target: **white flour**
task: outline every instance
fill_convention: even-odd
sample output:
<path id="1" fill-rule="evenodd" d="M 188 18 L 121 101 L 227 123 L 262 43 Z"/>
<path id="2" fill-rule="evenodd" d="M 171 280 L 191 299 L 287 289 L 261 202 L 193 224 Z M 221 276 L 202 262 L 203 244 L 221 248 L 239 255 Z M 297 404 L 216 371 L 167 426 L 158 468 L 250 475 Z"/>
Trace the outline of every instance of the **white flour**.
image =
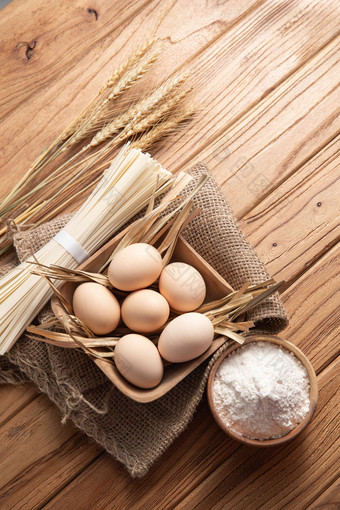
<path id="1" fill-rule="evenodd" d="M 239 348 L 223 360 L 217 371 L 213 385 L 213 400 L 217 411 L 222 421 L 234 431 L 249 438 L 256 439 L 265 439 L 281 437 L 295 427 L 308 413 L 310 403 L 309 396 L 309 378 L 306 368 L 293 353 L 275 344 L 268 342 L 252 342 Z"/>

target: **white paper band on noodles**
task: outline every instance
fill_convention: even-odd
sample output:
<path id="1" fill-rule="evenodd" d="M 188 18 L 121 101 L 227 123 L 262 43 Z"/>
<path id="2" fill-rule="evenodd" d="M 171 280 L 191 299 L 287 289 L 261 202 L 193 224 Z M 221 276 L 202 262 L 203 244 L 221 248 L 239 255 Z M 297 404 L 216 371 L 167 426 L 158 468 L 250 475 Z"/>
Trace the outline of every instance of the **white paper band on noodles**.
<path id="1" fill-rule="evenodd" d="M 62 229 L 55 235 L 53 239 L 57 242 L 80 264 L 86 260 L 90 256 L 77 241 L 68 233 Z"/>

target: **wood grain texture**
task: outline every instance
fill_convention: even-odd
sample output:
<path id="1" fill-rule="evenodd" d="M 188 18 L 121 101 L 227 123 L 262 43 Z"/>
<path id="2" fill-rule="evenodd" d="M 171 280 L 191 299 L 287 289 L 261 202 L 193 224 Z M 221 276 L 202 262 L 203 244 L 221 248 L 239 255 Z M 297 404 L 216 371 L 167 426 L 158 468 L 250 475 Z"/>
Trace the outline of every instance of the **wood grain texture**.
<path id="1" fill-rule="evenodd" d="M 0 487 L 0 496 L 1 508 L 18 509 L 36 508 L 64 486 L 65 482 L 76 474 L 88 459 L 94 458 L 102 450 L 84 436 L 77 433 L 74 427 L 69 424 L 60 427 L 60 417 L 55 407 L 45 396 L 39 396 L 20 411 L 0 429 L 0 470 L 1 474 Z"/>
<path id="2" fill-rule="evenodd" d="M 33 384 L 26 383 L 28 384 L 21 384 L 17 386 L 0 385 L 0 428 L 9 420 L 13 417 L 30 402 L 39 394 L 33 385 Z"/>
<path id="3" fill-rule="evenodd" d="M 172 140 L 176 147 L 176 153 L 168 151 L 166 145 L 157 152 L 158 157 L 170 168 L 191 164 L 199 158 L 211 157 L 213 161 L 208 160 L 212 168 L 233 168 L 234 161 L 230 160 L 233 150 L 233 132 L 227 131 L 240 117 L 253 107 L 270 92 L 309 60 L 339 33 L 339 24 L 340 8 L 335 2 L 312 2 L 306 1 L 290 2 L 278 2 L 274 0 L 265 2 L 224 34 L 213 44 L 187 65 L 194 72 L 191 79 L 194 89 L 194 99 L 200 108 L 193 123 L 189 124 L 184 133 L 172 135 Z"/>
<path id="4" fill-rule="evenodd" d="M 226 438 L 213 421 L 204 401 L 190 425 L 143 480 L 134 480 L 111 458 L 70 425 L 61 426 L 59 412 L 30 386 L 0 388 L 0 473 L 0 507 L 34 509 L 46 504 L 50 509 L 154 509 L 265 508 L 335 508 L 338 502 L 335 480 L 336 448 L 335 371 L 338 367 L 337 298 L 338 250 L 336 240 L 339 164 L 339 3 L 334 0 L 232 0 L 189 3 L 185 0 L 142 0 L 114 3 L 104 0 L 47 3 L 40 0 L 13 0 L 0 14 L 0 54 L 1 190 L 9 189 L 46 144 L 52 140 L 85 105 L 114 69 L 142 39 L 156 34 L 163 40 L 164 52 L 147 79 L 140 83 L 139 93 L 179 69 L 193 69 L 191 80 L 199 112 L 188 128 L 155 147 L 153 154 L 171 169 L 186 167 L 202 159 L 207 163 L 229 199 L 245 231 L 272 272 L 290 279 L 283 297 L 292 321 L 283 336 L 297 344 L 310 358 L 319 375 L 321 394 L 317 417 L 303 435 L 290 446 L 267 453 L 246 449 Z"/>
<path id="5" fill-rule="evenodd" d="M 339 38 L 329 44 L 243 116 L 234 124 L 223 132 L 210 144 L 200 152 L 199 159 L 206 163 L 225 192 L 236 214 L 240 218 L 251 209 L 318 151 L 340 131 L 338 78 L 340 69 L 339 58 Z"/>
<path id="6" fill-rule="evenodd" d="M 339 355 L 340 349 L 339 340 L 340 336 L 339 297 L 340 288 L 339 261 L 340 252 L 338 244 L 322 257 L 307 271 L 283 293 L 283 301 L 290 319 L 290 324 L 283 334 L 285 338 L 294 343 L 298 342 L 299 347 L 310 359 L 316 372 L 320 373 L 325 367 Z"/>
<path id="7" fill-rule="evenodd" d="M 293 175 L 286 180 L 264 199 L 242 219 L 240 224 L 243 231 L 254 247 L 272 275 L 279 279 L 293 280 L 326 250 L 333 245 L 340 237 L 340 228 L 339 224 L 340 208 L 339 198 L 340 194 L 339 164 L 338 157 L 340 150 L 340 135 L 336 137 L 311 159 L 295 171 Z"/>
<path id="8" fill-rule="evenodd" d="M 309 506 L 309 510 L 338 510 L 340 506 L 340 477 L 312 503 Z"/>
<path id="9" fill-rule="evenodd" d="M 225 441 L 225 436 L 215 423 L 208 409 L 207 402 L 203 402 L 195 416 L 193 423 L 175 442 L 166 454 L 166 461 L 162 460 L 156 464 L 148 474 L 142 480 L 134 480 L 105 454 L 94 462 L 82 473 L 63 491 L 47 505 L 47 509 L 57 510 L 62 507 L 66 510 L 71 508 L 72 497 L 81 498 L 82 503 L 87 500 L 85 509 L 95 508 L 99 510 L 110 508 L 121 510 L 125 508 L 134 509 L 140 508 L 165 509 L 173 508 L 178 503 L 212 472 L 226 458 L 238 449 L 239 445 L 231 440 Z M 116 482 L 109 492 L 107 488 L 107 481 L 112 479 Z M 85 490 L 86 496 L 81 495 Z M 89 483 L 91 479 L 92 489 Z"/>

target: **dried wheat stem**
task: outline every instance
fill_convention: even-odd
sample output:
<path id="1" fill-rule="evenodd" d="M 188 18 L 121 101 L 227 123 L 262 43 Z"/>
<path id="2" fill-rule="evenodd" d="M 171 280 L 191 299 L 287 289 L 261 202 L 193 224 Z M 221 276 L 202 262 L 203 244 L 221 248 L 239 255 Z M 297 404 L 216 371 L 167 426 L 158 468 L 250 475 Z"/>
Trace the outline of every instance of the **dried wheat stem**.
<path id="1" fill-rule="evenodd" d="M 155 44 L 155 40 L 151 39 L 140 45 L 137 49 L 112 75 L 107 82 L 94 99 L 83 111 L 57 138 L 51 145 L 42 152 L 28 170 L 7 195 L 3 197 L 0 203 L 0 216 L 7 214 L 8 208 L 13 209 L 11 202 L 27 186 L 43 167 L 66 150 L 65 146 L 72 145 L 75 141 L 71 142 L 67 139 L 72 139 L 74 134 L 76 141 L 81 139 L 79 133 L 82 129 L 83 123 L 87 126 L 82 136 L 86 136 L 87 132 L 93 132 L 91 125 L 87 127 L 88 118 L 91 118 L 96 111 L 112 92 L 112 88 L 120 94 L 125 90 L 134 84 L 137 79 L 145 72 L 158 55 L 159 50 L 152 49 Z"/>
<path id="2" fill-rule="evenodd" d="M 56 186 L 28 208 L 26 211 L 15 218 L 17 224 L 24 223 L 28 221 L 34 221 L 39 224 L 55 216 L 56 212 L 61 212 L 68 203 L 81 193 L 81 189 L 77 190 L 71 184 L 78 187 L 83 183 L 83 178 L 79 178 L 86 172 L 90 172 L 85 178 L 94 177 L 94 184 L 98 179 L 98 175 L 103 166 L 109 165 L 109 161 L 102 163 L 103 159 L 108 158 L 110 153 L 122 142 L 122 138 L 117 140 L 112 140 L 103 150 L 95 152 L 96 160 L 86 165 L 70 179 L 70 176 L 65 173 L 65 181 L 59 182 L 57 180 Z M 195 110 L 193 106 L 189 106 L 157 125 L 139 139 L 131 144 L 131 147 L 145 149 L 149 147 L 158 140 L 172 131 L 182 122 L 192 115 Z M 1 236 L 0 240 L 2 249 L 8 247 L 9 243 L 4 237 L 8 227 L 4 227 L 0 231 Z M 58 197 L 68 189 L 69 199 L 65 198 L 60 205 L 55 204 Z M 91 171 L 91 165 L 97 165 L 100 163 L 99 167 L 95 166 Z M 90 182 L 85 189 L 92 188 Z M 98 161 L 96 158 L 102 155 Z"/>
<path id="3" fill-rule="evenodd" d="M 134 119 L 136 122 L 166 100 L 170 99 L 187 78 L 189 74 L 187 73 L 182 74 L 167 80 L 150 94 L 134 105 L 126 112 L 110 123 L 102 134 L 104 137 L 116 133 Z"/>
<path id="4" fill-rule="evenodd" d="M 38 157 L 27 171 L 23 176 L 14 186 L 9 193 L 2 198 L 0 204 L 0 216 L 3 216 L 4 211 L 10 202 L 12 198 L 16 196 L 20 191 L 22 187 L 30 180 L 31 180 L 39 168 L 41 164 L 49 149 L 45 149 Z"/>
<path id="5" fill-rule="evenodd" d="M 112 152 L 109 146 L 109 151 L 107 152 L 106 148 L 100 150 L 63 171 L 58 174 L 63 165 L 53 173 L 57 172 L 57 177 L 61 177 L 64 173 L 64 179 L 57 179 L 53 185 L 54 177 L 52 180 L 52 187 L 47 188 L 42 196 L 41 196 L 22 213 L 15 217 L 15 223 L 21 224 L 31 220 L 37 225 L 54 217 L 82 193 L 85 193 L 93 187 L 98 181 L 103 170 L 110 165 L 110 161 L 106 159 Z M 4 226 L 0 231 L 0 245 L 4 250 L 10 244 L 5 237 L 7 226 Z M 91 161 L 80 170 L 78 168 L 79 164 L 83 164 L 91 159 Z M 64 193 L 64 200 L 60 203 L 59 196 Z M 53 175 L 51 174 L 47 180 Z"/>
<path id="6" fill-rule="evenodd" d="M 27 327 L 26 331 L 33 334 L 26 335 L 30 338 L 37 340 L 42 340 L 47 343 L 58 346 L 66 348 L 78 348 L 79 344 L 72 340 L 72 339 L 68 334 L 46 330 L 40 327 L 32 325 Z M 86 338 L 83 336 L 77 335 L 73 336 L 86 347 L 114 347 L 120 339 L 119 337 L 112 337 Z"/>

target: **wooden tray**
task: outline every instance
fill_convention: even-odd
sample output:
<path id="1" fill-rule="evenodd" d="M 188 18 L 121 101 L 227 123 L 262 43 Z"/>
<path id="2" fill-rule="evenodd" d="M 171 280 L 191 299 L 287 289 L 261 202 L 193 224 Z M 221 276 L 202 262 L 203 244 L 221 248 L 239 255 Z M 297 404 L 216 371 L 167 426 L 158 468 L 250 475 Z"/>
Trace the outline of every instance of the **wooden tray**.
<path id="1" fill-rule="evenodd" d="M 97 359 L 93 359 L 98 366 L 115 385 L 120 391 L 133 400 L 144 403 L 150 402 L 159 398 L 165 394 L 197 367 L 220 347 L 226 341 L 226 337 L 216 337 L 210 348 L 199 357 L 191 361 L 183 363 L 170 364 L 164 368 L 164 375 L 161 382 L 157 387 L 150 389 L 140 389 L 128 382 L 118 371 L 115 366 L 103 360 Z M 180 235 L 171 261 L 180 261 L 185 262 L 195 267 L 201 274 L 205 281 L 207 289 L 206 301 L 218 299 L 230 293 L 233 289 Z M 80 269 L 93 272 L 97 272 L 106 261 L 119 241 L 122 236 L 118 235 L 104 246 L 79 267 Z M 59 290 L 69 302 L 72 303 L 72 296 L 77 284 L 65 283 Z M 51 301 L 52 309 L 57 318 L 61 313 L 61 307 L 59 299 L 55 295 Z"/>

